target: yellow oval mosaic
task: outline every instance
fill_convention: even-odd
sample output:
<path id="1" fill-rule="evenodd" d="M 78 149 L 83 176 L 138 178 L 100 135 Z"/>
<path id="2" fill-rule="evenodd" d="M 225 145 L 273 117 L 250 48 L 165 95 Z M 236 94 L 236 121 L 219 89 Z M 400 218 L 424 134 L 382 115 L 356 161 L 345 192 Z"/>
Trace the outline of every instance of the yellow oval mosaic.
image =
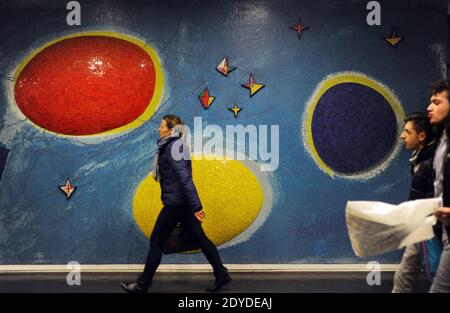
<path id="1" fill-rule="evenodd" d="M 262 186 L 253 172 L 241 162 L 236 160 L 213 160 L 206 156 L 199 160 L 192 160 L 193 178 L 195 184 L 206 215 L 202 224 L 204 231 L 214 244 L 218 246 L 234 238 L 244 231 L 252 224 L 259 214 L 264 202 L 264 194 Z M 148 239 L 150 235 L 158 215 L 162 208 L 160 184 L 152 178 L 151 172 L 139 186 L 136 192 L 133 203 L 133 216 L 139 228 Z"/>

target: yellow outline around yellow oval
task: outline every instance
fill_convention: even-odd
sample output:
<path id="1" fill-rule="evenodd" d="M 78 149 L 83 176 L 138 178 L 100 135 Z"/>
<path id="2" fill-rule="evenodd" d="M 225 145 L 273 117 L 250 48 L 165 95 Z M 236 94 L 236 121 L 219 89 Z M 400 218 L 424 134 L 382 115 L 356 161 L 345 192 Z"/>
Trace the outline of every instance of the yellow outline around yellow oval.
<path id="1" fill-rule="evenodd" d="M 46 43 L 30 53 L 29 55 L 24 58 L 14 71 L 14 77 L 18 77 L 21 72 L 32 59 L 39 53 L 48 47 L 58 42 L 72 38 L 90 36 L 101 36 L 117 38 L 130 42 L 140 47 L 146 51 L 150 57 L 154 65 L 155 71 L 155 88 L 152 98 L 145 111 L 141 115 L 131 122 L 127 124 L 114 129 L 99 133 L 88 135 L 71 135 L 58 133 L 45 129 L 30 121 L 36 127 L 45 131 L 59 136 L 68 137 L 87 138 L 102 135 L 116 134 L 128 130 L 136 128 L 140 126 L 151 118 L 151 116 L 155 113 L 162 98 L 164 86 L 164 77 L 161 62 L 155 50 L 148 44 L 142 40 L 131 36 L 110 31 L 87 31 L 72 34 L 56 38 Z M 16 80 L 14 81 L 13 90 L 15 89 Z"/>
<path id="2" fill-rule="evenodd" d="M 307 103 L 303 125 L 303 137 L 307 149 L 316 163 L 325 173 L 334 178 L 335 175 L 342 176 L 348 178 L 354 177 L 357 178 L 361 178 L 361 175 L 345 175 L 334 171 L 322 160 L 317 151 L 313 140 L 311 127 L 313 115 L 318 102 L 325 92 L 333 86 L 344 83 L 355 83 L 364 85 L 376 91 L 383 96 L 390 105 L 397 119 L 398 125 L 401 125 L 401 121 L 405 118 L 405 113 L 398 99 L 389 88 L 369 77 L 361 73 L 353 72 L 340 72 L 340 73 L 328 75 L 317 87 L 310 98 Z M 398 129 L 399 134 L 402 129 Z"/>

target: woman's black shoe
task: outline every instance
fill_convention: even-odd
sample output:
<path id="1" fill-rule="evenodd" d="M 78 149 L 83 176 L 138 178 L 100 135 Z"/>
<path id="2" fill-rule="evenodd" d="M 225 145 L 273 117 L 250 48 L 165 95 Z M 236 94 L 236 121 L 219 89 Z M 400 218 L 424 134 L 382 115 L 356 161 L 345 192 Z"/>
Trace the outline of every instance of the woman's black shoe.
<path id="1" fill-rule="evenodd" d="M 124 284 L 126 283 L 121 283 L 120 286 L 128 293 L 147 293 L 148 288 L 144 288 L 140 286 L 136 283 Z"/>
<path id="2" fill-rule="evenodd" d="M 227 275 L 216 279 L 212 285 L 208 288 L 205 290 L 208 292 L 215 292 L 219 290 L 224 286 L 232 282 L 231 276 L 227 274 Z"/>

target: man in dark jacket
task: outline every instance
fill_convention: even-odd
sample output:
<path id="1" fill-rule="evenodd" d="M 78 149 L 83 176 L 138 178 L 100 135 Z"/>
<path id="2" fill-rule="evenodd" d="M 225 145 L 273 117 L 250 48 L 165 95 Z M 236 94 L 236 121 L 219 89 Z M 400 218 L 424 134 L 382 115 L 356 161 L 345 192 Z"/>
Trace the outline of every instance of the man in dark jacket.
<path id="1" fill-rule="evenodd" d="M 431 85 L 431 92 L 430 103 L 427 109 L 428 117 L 432 125 L 436 125 L 444 128 L 438 140 L 436 151 L 433 160 L 433 167 L 435 176 L 434 181 L 434 196 L 443 198 L 443 207 L 438 209 L 436 214 L 439 220 L 437 231 L 437 236 L 442 239 L 443 249 L 436 274 L 432 285 L 430 291 L 434 293 L 450 293 L 450 248 L 449 244 L 450 224 L 450 158 L 449 150 L 450 120 L 450 104 L 449 100 L 450 90 L 450 80 L 446 79 L 437 82 Z"/>
<path id="2" fill-rule="evenodd" d="M 434 179 L 432 171 L 432 160 L 436 147 L 434 136 L 431 126 L 425 113 L 416 112 L 408 116 L 405 120 L 405 127 L 400 137 L 406 149 L 414 151 L 410 159 L 411 183 L 410 193 L 408 199 L 408 200 L 412 200 L 428 198 L 432 198 L 434 194 L 434 190 L 433 183 Z"/>
<path id="3" fill-rule="evenodd" d="M 400 137 L 406 149 L 414 151 L 410 159 L 411 173 L 411 186 L 408 200 L 413 200 L 427 198 L 432 198 L 434 194 L 433 177 L 432 159 L 436 147 L 432 130 L 426 114 L 417 112 L 410 115 L 405 119 L 405 125 Z M 393 293 L 403 293 L 412 292 L 413 288 L 413 284 L 421 268 L 421 242 L 406 247 L 400 264 L 400 268 L 395 272 L 394 281 Z"/>

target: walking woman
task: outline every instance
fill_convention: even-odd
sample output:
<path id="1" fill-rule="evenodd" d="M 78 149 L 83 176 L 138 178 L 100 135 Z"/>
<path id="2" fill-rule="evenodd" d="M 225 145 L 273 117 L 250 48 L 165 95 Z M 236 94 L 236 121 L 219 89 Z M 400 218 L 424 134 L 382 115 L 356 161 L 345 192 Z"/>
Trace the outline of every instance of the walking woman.
<path id="1" fill-rule="evenodd" d="M 144 270 L 135 283 L 126 284 L 121 282 L 121 288 L 130 293 L 145 293 L 151 285 L 154 274 L 161 261 L 163 244 L 179 222 L 187 229 L 202 251 L 214 270 L 215 282 L 206 290 L 210 292 L 216 292 L 225 285 L 231 282 L 231 278 L 226 267 L 222 263 L 216 247 L 206 236 L 201 226 L 202 220 L 205 216 L 197 191 L 192 179 L 192 168 L 190 159 L 174 157 L 172 150 L 173 145 L 177 144 L 175 151 L 180 147 L 180 154 L 183 149 L 190 149 L 182 142 L 185 138 L 185 127 L 179 117 L 175 115 L 167 115 L 162 119 L 159 130 L 160 138 L 157 142 L 158 148 L 154 163 L 153 176 L 161 185 L 163 207 L 157 219 L 152 233 L 150 237 L 150 246 Z"/>

